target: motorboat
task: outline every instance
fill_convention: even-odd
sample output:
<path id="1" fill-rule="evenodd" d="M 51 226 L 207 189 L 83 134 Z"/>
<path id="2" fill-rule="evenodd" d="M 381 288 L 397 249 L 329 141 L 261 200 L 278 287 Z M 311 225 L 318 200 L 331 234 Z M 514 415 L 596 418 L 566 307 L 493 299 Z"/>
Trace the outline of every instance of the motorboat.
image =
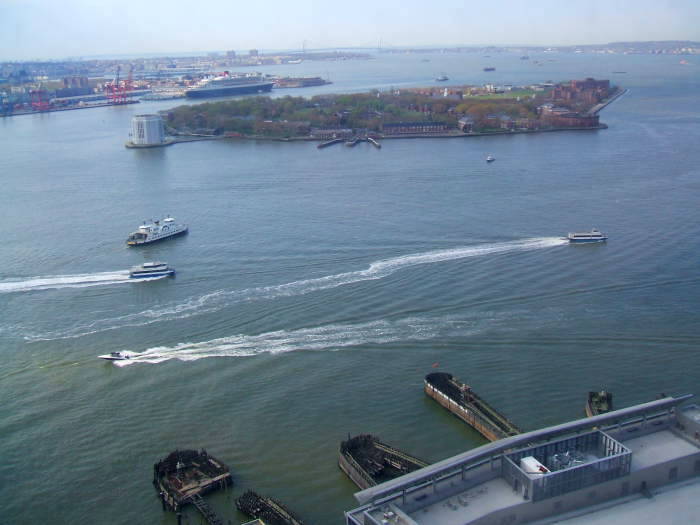
<path id="1" fill-rule="evenodd" d="M 486 158 L 486 160 L 488 163 L 492 162 L 496 160 L 492 155 L 488 155 Z"/>
<path id="2" fill-rule="evenodd" d="M 129 278 L 133 279 L 161 277 L 168 276 L 175 276 L 175 270 L 171 268 L 164 262 L 146 262 L 140 265 L 132 267 L 129 272 Z"/>
<path id="3" fill-rule="evenodd" d="M 568 233 L 567 238 L 571 244 L 594 243 L 600 242 L 604 242 L 608 239 L 607 235 L 595 229 L 593 229 L 589 232 Z"/>
<path id="4" fill-rule="evenodd" d="M 131 357 L 131 355 L 125 352 L 114 351 L 108 354 L 97 356 L 101 359 L 109 361 L 114 361 L 129 360 Z"/>

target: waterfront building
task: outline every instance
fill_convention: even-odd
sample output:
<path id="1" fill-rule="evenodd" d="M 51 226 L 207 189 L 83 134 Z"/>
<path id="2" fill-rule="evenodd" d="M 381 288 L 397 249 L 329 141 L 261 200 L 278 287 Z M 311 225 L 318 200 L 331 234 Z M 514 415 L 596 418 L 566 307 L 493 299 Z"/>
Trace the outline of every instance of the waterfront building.
<path id="1" fill-rule="evenodd" d="M 345 513 L 346 525 L 467 525 L 539 523 L 551 523 L 553 517 L 560 521 L 576 515 L 575 523 L 587 523 L 584 513 L 602 513 L 605 518 L 643 506 L 634 518 L 609 521 L 640 524 L 668 522 L 649 509 L 655 505 L 672 513 L 677 522 L 694 522 L 700 504 L 684 505 L 682 501 L 697 501 L 700 490 L 700 409 L 697 405 L 681 406 L 691 395 L 676 398 L 670 397 L 588 418 L 508 437 L 447 459 L 355 494 L 362 506 Z M 655 496 L 661 494 L 678 494 L 675 505 L 665 507 L 655 503 Z"/>
<path id="2" fill-rule="evenodd" d="M 385 135 L 423 134 L 428 134 L 437 133 L 435 134 L 446 133 L 449 131 L 449 126 L 443 122 L 428 121 L 424 122 L 408 122 L 388 123 L 382 124 L 382 130 Z"/>
<path id="3" fill-rule="evenodd" d="M 154 114 L 144 114 L 142 115 L 135 115 L 132 119 L 132 127 L 130 135 L 130 143 L 136 146 L 151 146 L 164 144 L 165 140 L 164 124 L 160 115 Z"/>
<path id="4" fill-rule="evenodd" d="M 312 128 L 310 132 L 310 136 L 317 139 L 328 140 L 339 138 L 348 139 L 355 135 L 355 130 L 348 128 Z"/>

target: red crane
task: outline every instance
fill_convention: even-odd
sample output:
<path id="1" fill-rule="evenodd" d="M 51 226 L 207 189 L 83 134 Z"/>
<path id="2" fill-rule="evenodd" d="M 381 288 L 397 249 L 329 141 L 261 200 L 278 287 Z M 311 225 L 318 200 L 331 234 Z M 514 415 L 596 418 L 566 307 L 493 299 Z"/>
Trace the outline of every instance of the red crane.
<path id="1" fill-rule="evenodd" d="M 43 89 L 39 88 L 30 91 L 31 100 L 31 104 L 32 108 L 36 111 L 46 111 L 52 106 L 47 98 L 47 91 Z"/>
<path id="2" fill-rule="evenodd" d="M 129 72 L 128 79 L 120 81 L 120 76 L 121 66 L 117 66 L 115 79 L 109 84 L 105 85 L 105 90 L 107 93 L 107 97 L 112 104 L 124 104 L 130 102 L 131 91 L 133 90 L 133 65 L 132 65 Z"/>

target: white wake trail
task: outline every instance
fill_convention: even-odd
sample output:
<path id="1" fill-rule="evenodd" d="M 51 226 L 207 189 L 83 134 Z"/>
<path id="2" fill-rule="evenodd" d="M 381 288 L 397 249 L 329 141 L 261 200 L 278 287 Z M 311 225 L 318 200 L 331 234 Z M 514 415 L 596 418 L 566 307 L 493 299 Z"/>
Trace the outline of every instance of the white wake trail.
<path id="1" fill-rule="evenodd" d="M 61 331 L 24 337 L 30 340 L 48 340 L 78 337 L 104 331 L 128 327 L 141 326 L 159 322 L 185 318 L 204 313 L 217 311 L 237 303 L 249 301 L 268 300 L 282 297 L 297 296 L 360 282 L 385 278 L 400 270 L 420 265 L 451 261 L 468 258 L 549 248 L 569 244 L 566 240 L 556 237 L 544 237 L 432 251 L 395 257 L 372 262 L 367 269 L 347 272 L 282 284 L 233 291 L 221 290 L 189 299 L 181 303 L 117 317 L 98 320 Z"/>
<path id="2" fill-rule="evenodd" d="M 182 343 L 170 347 L 166 346 L 152 347 L 140 353 L 129 351 L 130 359 L 125 361 L 115 361 L 114 364 L 121 367 L 137 364 L 155 364 L 170 360 L 191 361 L 215 357 L 244 357 L 267 353 L 276 354 L 302 350 L 323 351 L 332 351 L 347 347 L 361 345 L 373 345 L 400 342 L 429 340 L 439 336 L 462 335 L 474 332 L 474 327 L 479 321 L 466 321 L 462 319 L 417 317 L 394 321 L 382 320 L 359 324 L 336 324 L 304 329 L 286 331 L 282 330 L 256 335 L 238 335 L 194 343 Z"/>
<path id="3" fill-rule="evenodd" d="M 91 286 L 107 285 L 118 284 L 130 281 L 128 271 L 119 271 L 117 272 L 107 272 L 88 274 L 67 275 L 59 276 L 39 276 L 21 280 L 16 280 L 0 281 L 0 293 L 26 292 L 40 290 L 66 288 L 75 288 Z"/>

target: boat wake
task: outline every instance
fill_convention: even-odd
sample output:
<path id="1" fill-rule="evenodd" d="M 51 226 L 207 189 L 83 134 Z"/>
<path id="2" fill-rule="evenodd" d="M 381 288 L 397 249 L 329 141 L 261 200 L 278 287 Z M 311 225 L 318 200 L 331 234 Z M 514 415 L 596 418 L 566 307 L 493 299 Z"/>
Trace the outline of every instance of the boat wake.
<path id="1" fill-rule="evenodd" d="M 0 281 L 0 293 L 24 292 L 50 289 L 71 288 L 118 284 L 126 282 L 130 282 L 128 271 L 121 271 L 117 272 L 108 272 L 88 274 L 67 275 L 61 276 L 32 277 L 28 279 Z"/>
<path id="2" fill-rule="evenodd" d="M 558 237 L 545 237 L 503 242 L 432 251 L 395 257 L 372 262 L 367 269 L 335 274 L 317 278 L 295 281 L 283 284 L 239 290 L 219 290 L 175 304 L 113 318 L 102 319 L 67 329 L 38 335 L 24 336 L 28 340 L 49 340 L 79 337 L 99 332 L 127 327 L 141 326 L 159 322 L 185 318 L 195 315 L 217 311 L 237 303 L 271 299 L 302 295 L 364 281 L 383 279 L 400 270 L 415 266 L 456 260 L 460 259 L 549 248 L 567 244 L 569 242 Z"/>
<path id="3" fill-rule="evenodd" d="M 140 353 L 130 352 L 129 360 L 113 361 L 114 365 L 121 367 L 137 364 L 155 364 L 170 360 L 191 361 L 215 357 L 245 357 L 268 353 L 277 354 L 302 350 L 313 351 L 333 351 L 348 347 L 362 345 L 376 345 L 388 343 L 431 340 L 437 337 L 463 336 L 478 332 L 479 319 L 465 320 L 461 318 L 444 318 L 414 317 L 395 321 L 382 320 L 358 324 L 334 324 L 318 327 L 287 331 L 283 330 L 254 335 L 238 335 L 194 343 L 183 343 L 168 347 L 162 346 L 150 348 Z"/>

